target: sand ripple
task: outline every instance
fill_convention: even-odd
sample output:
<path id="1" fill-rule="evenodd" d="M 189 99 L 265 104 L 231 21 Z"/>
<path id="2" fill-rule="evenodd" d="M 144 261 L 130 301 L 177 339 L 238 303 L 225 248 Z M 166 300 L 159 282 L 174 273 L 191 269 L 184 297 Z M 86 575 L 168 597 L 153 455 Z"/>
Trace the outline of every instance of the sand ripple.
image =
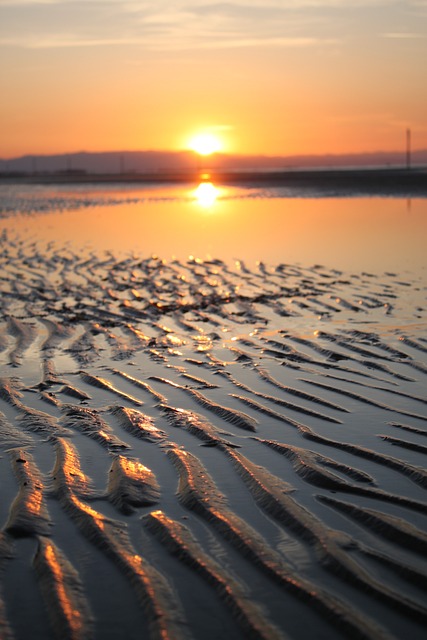
<path id="1" fill-rule="evenodd" d="M 294 638 L 424 638 L 427 615 L 427 542 L 426 395 L 427 355 L 425 286 L 407 276 L 340 273 L 320 266 L 227 264 L 219 260 L 165 261 L 155 256 L 74 255 L 70 249 L 10 239 L 3 233 L 0 263 L 0 466 L 2 525 L 0 533 L 0 633 L 1 637 L 68 638 L 155 638 Z M 24 604 L 29 612 L 28 619 L 20 615 Z"/>

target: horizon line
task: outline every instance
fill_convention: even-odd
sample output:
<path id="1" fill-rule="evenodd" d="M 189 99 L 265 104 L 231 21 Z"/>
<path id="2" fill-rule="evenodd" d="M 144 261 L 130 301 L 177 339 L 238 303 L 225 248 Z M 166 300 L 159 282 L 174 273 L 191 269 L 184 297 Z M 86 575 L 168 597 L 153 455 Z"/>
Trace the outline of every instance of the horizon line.
<path id="1" fill-rule="evenodd" d="M 279 154 L 249 153 L 227 152 L 214 152 L 209 156 L 216 157 L 236 157 L 249 159 L 253 157 L 270 159 L 305 158 L 319 158 L 361 157 L 366 156 L 402 154 L 407 151 L 403 149 L 399 149 L 367 151 L 329 152 L 319 153 L 313 152 L 307 153 Z M 111 149 L 102 151 L 90 150 L 69 151 L 46 153 L 33 153 L 29 152 L 18 156 L 0 157 L 0 162 L 16 161 L 28 158 L 34 158 L 38 157 L 43 158 L 62 157 L 82 155 L 134 154 L 165 154 L 176 155 L 185 154 L 198 156 L 197 152 L 191 149 Z M 426 148 L 412 149 L 411 154 L 423 153 L 427 153 L 427 146 Z"/>

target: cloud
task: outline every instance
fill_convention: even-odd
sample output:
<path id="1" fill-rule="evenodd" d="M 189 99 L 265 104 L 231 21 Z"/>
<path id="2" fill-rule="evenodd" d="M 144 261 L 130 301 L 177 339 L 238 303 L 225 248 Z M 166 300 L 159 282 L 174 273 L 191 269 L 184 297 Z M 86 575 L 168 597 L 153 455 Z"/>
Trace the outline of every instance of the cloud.
<path id="1" fill-rule="evenodd" d="M 261 0 L 230 0 L 226 2 L 214 2 L 210 0 L 196 0 L 196 2 L 189 0 L 142 0 L 138 2 L 131 0 L 87 0 L 87 3 L 82 0 L 0 0 L 0 7 L 17 7 L 21 6 L 34 7 L 46 5 L 78 5 L 82 7 L 93 4 L 104 5 L 115 5 L 125 11 L 132 11 L 156 9 L 165 12 L 184 11 L 188 10 L 193 11 L 216 8 L 226 11 L 231 9 L 246 10 L 257 8 L 264 10 L 278 9 L 282 11 L 315 8 L 323 9 L 327 8 L 348 9 L 367 7 L 390 6 L 402 3 L 397 0 L 269 0 L 265 2 Z M 408 5 L 427 7 L 427 0 L 407 0 Z"/>
<path id="2" fill-rule="evenodd" d="M 82 38 L 78 35 L 68 35 L 48 36 L 44 38 L 30 39 L 26 40 L 25 45 L 20 39 L 8 38 L 0 38 L 0 46 L 10 46 L 21 47 L 29 49 L 40 49 L 86 47 L 110 46 L 128 45 L 132 43 L 127 39 L 111 38 L 113 39 L 98 39 Z"/>
<path id="3" fill-rule="evenodd" d="M 426 39 L 427 35 L 419 33 L 409 32 L 390 32 L 388 33 L 384 33 L 383 32 L 382 37 L 390 39 Z"/>
<path id="4" fill-rule="evenodd" d="M 236 0 L 228 3 L 196 2 L 192 0 L 177 0 L 168 3 L 164 0 L 137 2 L 113 0 L 100 2 L 91 0 L 85 2 L 62 0 L 46 0 L 37 4 L 28 0 L 19 0 L 13 5 L 0 0 L 3 17 L 0 33 L 0 42 L 5 45 L 34 49 L 118 45 L 137 45 L 144 49 L 158 51 L 260 47 L 265 45 L 275 47 L 303 47 L 317 45 L 328 38 L 306 29 L 310 21 L 305 18 L 302 25 L 296 17 L 292 20 L 271 0 L 272 4 L 261 6 L 259 2 L 250 2 L 253 12 L 247 11 L 247 5 Z"/>
<path id="5" fill-rule="evenodd" d="M 210 0 L 98 0 L 0 0 L 0 44 L 31 49 L 114 46 L 137 46 L 146 51 L 166 51 L 273 47 L 282 48 L 329 47 L 343 41 L 352 29 L 350 18 L 344 19 L 350 9 L 360 11 L 361 19 L 369 20 L 369 10 L 388 6 L 404 12 L 403 4 L 397 0 L 265 0 L 232 0 L 221 2 Z M 385 19 L 381 29 L 387 38 L 398 32 L 416 33 L 420 26 L 390 21 L 392 10 L 384 11 Z M 408 0 L 405 6 L 426 6 L 421 0 Z"/>

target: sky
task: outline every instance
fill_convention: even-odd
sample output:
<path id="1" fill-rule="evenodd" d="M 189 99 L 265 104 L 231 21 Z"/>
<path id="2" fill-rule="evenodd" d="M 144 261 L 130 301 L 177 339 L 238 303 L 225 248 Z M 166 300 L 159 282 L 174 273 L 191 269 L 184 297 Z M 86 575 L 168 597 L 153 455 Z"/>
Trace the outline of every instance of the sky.
<path id="1" fill-rule="evenodd" d="M 207 133 L 216 136 L 227 153 L 277 155 L 361 153 L 404 149 L 406 130 L 411 128 L 413 149 L 427 149 L 427 0 L 163 0 L 0 0 L 0 158 L 10 158 L 23 155 L 115 150 L 176 150 L 188 148 L 193 135 Z"/>

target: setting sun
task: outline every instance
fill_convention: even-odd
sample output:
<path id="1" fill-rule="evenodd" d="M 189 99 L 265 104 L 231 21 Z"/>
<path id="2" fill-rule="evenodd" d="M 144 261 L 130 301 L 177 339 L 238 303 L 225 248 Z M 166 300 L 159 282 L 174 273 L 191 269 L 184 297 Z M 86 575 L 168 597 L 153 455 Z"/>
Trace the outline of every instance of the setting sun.
<path id="1" fill-rule="evenodd" d="M 216 152 L 220 151 L 222 146 L 220 141 L 218 137 L 212 134 L 208 133 L 202 133 L 204 134 L 199 134 L 191 139 L 189 146 L 192 150 L 201 155 L 209 155 Z"/>

